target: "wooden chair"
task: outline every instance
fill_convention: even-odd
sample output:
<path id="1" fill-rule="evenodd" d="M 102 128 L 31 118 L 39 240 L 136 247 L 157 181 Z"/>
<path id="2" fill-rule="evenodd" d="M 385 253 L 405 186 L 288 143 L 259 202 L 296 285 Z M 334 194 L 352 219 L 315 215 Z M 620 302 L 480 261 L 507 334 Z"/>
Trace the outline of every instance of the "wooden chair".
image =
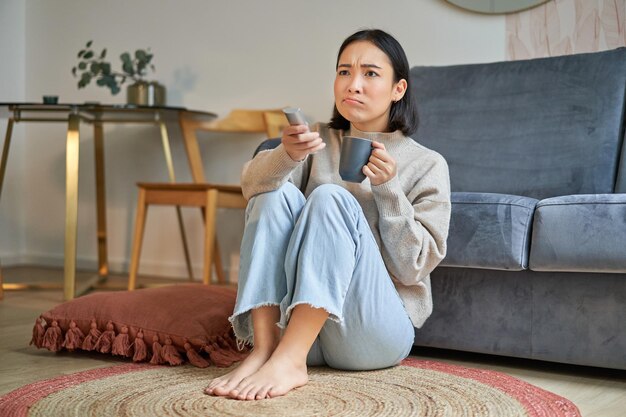
<path id="1" fill-rule="evenodd" d="M 128 291 L 137 287 L 137 274 L 148 205 L 199 206 L 203 213 L 205 225 L 204 246 L 204 261 L 202 282 L 207 285 L 211 283 L 212 267 L 215 266 L 218 284 L 226 284 L 215 227 L 217 208 L 245 208 L 247 204 L 240 186 L 206 183 L 203 172 L 191 172 L 195 183 L 138 183 L 139 192 L 128 284 Z M 184 134 L 194 134 L 198 130 L 237 133 L 264 133 L 269 137 L 279 137 L 283 128 L 288 124 L 282 110 L 238 110 L 231 112 L 226 118 L 211 122 L 199 121 L 192 118 L 180 122 Z M 189 278 L 193 279 L 190 266 L 188 264 Z M 187 260 L 189 259 L 185 243 L 183 241 Z"/>

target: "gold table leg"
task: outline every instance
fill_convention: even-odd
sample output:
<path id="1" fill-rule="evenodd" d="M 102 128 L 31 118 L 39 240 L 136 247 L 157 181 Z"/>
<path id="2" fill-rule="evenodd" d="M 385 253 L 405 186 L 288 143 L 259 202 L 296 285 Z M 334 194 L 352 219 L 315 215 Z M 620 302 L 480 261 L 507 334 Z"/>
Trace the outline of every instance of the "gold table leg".
<path id="1" fill-rule="evenodd" d="M 58 289 L 62 288 L 60 284 L 56 283 L 37 282 L 19 283 L 4 283 L 2 271 L 0 264 L 0 299 L 4 298 L 3 297 L 4 290 L 14 291 L 35 289 L 36 290 L 43 290 Z M 4 142 L 2 155 L 0 159 L 0 196 L 3 188 L 3 183 L 5 176 L 12 133 L 13 125 L 15 121 L 13 118 L 9 118 Z"/>
<path id="2" fill-rule="evenodd" d="M 0 158 L 0 197 L 2 193 L 3 183 L 5 175 L 8 155 L 12 133 L 12 130 L 14 122 L 13 118 L 9 118 L 8 121 L 3 148 L 2 155 Z M 0 264 L 0 299 L 4 298 L 3 297 L 3 292 L 5 284 L 3 283 L 2 268 Z"/>
<path id="3" fill-rule="evenodd" d="M 14 122 L 13 118 L 9 118 L 8 121 L 2 155 L 0 161 L 0 196 L 1 196 L 5 174 L 8 156 L 12 133 L 12 130 Z"/>
<path id="4" fill-rule="evenodd" d="M 94 139 L 95 161 L 96 197 L 97 221 L 97 235 L 98 257 L 98 275 L 104 279 L 109 273 L 108 267 L 107 244 L 106 209 L 106 192 L 105 173 L 104 156 L 103 133 L 103 123 L 97 120 L 94 124 Z"/>
<path id="5" fill-rule="evenodd" d="M 3 278 L 1 264 L 0 265 L 0 300 L 3 299 L 4 293 L 4 289 Z"/>
<path id="6" fill-rule="evenodd" d="M 68 120 L 68 126 L 66 148 L 66 218 L 64 258 L 64 299 L 69 300 L 73 299 L 75 295 L 76 285 L 76 259 L 77 237 L 78 194 L 79 152 L 79 116 L 76 114 L 70 114 Z"/>

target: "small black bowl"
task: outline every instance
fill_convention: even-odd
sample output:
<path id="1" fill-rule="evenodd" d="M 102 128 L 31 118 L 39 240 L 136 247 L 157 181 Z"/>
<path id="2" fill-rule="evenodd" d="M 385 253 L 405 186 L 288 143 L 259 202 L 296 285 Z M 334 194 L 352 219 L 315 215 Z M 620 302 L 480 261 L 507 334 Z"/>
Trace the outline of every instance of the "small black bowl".
<path id="1" fill-rule="evenodd" d="M 58 99 L 59 97 L 55 95 L 44 95 L 43 98 L 43 103 L 46 104 L 56 104 L 58 103 Z"/>

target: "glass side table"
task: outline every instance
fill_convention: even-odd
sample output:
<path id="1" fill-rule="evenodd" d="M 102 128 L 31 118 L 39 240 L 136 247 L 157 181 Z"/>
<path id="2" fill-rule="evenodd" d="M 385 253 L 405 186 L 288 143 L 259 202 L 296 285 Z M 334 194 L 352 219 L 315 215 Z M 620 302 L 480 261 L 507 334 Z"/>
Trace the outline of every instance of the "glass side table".
<path id="1" fill-rule="evenodd" d="M 139 123 L 147 123 L 159 126 L 170 181 L 175 183 L 175 175 L 166 123 L 169 120 L 178 121 L 194 182 L 205 182 L 202 160 L 194 128 L 210 125 L 218 116 L 214 113 L 167 106 L 162 107 L 146 106 L 93 104 L 89 103 L 75 104 L 0 103 L 0 118 L 8 119 L 5 137 L 0 163 L 0 199 L 9 154 L 13 125 L 20 122 L 47 122 L 67 124 L 66 147 L 66 174 L 65 199 L 66 203 L 65 222 L 64 273 L 63 287 L 65 300 L 69 300 L 105 281 L 108 274 L 105 177 L 104 162 L 104 145 L 103 124 L 108 123 L 116 124 Z M 96 191 L 98 274 L 80 289 L 76 289 L 76 259 L 79 169 L 79 128 L 81 122 L 93 125 L 94 132 Z M 178 219 L 183 241 L 188 271 L 191 268 L 180 209 L 177 209 Z M 2 283 L 3 289 L 19 289 L 51 287 L 38 284 L 14 284 Z M 2 273 L 0 265 L 0 282 L 2 282 Z"/>

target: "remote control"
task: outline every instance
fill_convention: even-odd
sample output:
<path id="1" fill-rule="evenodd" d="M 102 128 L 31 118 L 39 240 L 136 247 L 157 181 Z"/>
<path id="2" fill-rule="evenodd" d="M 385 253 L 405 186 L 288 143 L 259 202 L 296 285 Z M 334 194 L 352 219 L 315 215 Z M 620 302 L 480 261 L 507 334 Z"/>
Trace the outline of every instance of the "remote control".
<path id="1" fill-rule="evenodd" d="M 283 108 L 283 111 L 288 120 L 291 125 L 308 125 L 308 124 L 300 108 L 291 107 Z"/>

